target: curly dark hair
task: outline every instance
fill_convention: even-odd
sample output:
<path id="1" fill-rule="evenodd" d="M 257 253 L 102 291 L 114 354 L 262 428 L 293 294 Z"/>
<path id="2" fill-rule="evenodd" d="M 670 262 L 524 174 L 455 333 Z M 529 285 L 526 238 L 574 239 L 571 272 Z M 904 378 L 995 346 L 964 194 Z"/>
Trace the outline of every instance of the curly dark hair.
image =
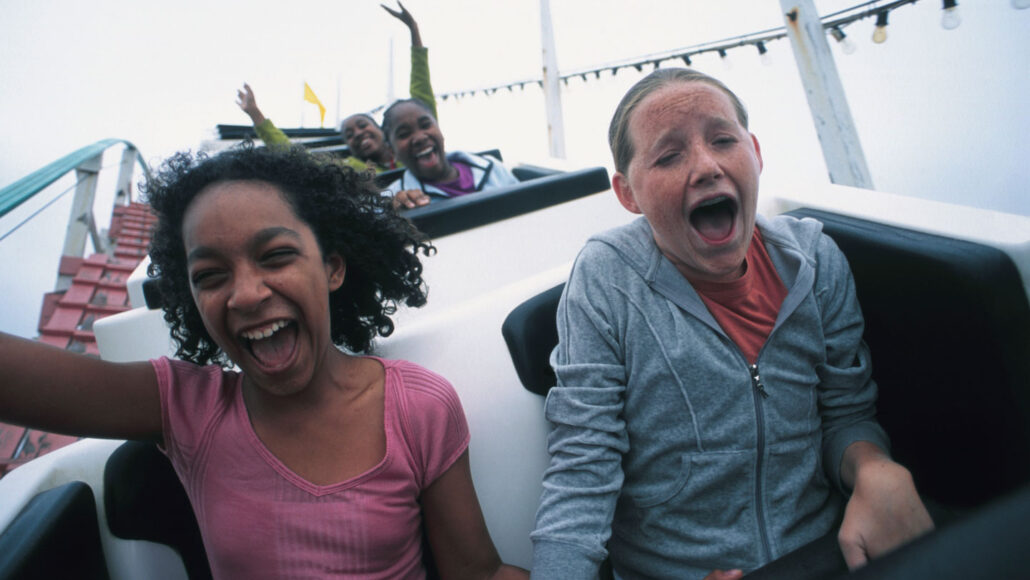
<path id="1" fill-rule="evenodd" d="M 396 312 L 397 305 L 422 306 L 427 301 L 419 252 L 427 256 L 436 251 L 424 234 L 390 208 L 390 199 L 381 197 L 370 172 L 360 172 L 325 157 L 309 153 L 301 147 L 277 148 L 257 148 L 249 143 L 216 155 L 178 153 L 167 160 L 142 189 L 159 220 L 151 240 L 149 275 L 160 277 L 157 282 L 163 301 L 164 318 L 170 325 L 179 358 L 203 365 L 213 361 L 227 366 L 230 361 L 208 334 L 191 294 L 182 231 L 184 213 L 194 198 L 205 188 L 215 183 L 238 180 L 259 180 L 278 187 L 298 217 L 310 226 L 324 255 L 335 251 L 345 258 L 347 270 L 343 285 L 329 295 L 331 341 L 354 352 L 368 352 L 376 335 L 387 337 L 395 328 L 390 316 Z"/>

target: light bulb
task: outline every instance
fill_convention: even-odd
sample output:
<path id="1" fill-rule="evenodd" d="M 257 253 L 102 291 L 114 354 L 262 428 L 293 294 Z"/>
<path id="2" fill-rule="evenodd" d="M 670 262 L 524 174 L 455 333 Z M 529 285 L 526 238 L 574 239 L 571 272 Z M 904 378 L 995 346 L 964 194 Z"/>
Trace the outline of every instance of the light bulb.
<path id="1" fill-rule="evenodd" d="M 732 62 L 728 58 L 727 52 L 723 49 L 719 49 L 718 53 L 725 69 L 730 71 L 732 68 Z"/>
<path id="2" fill-rule="evenodd" d="M 834 26 L 830 31 L 831 36 L 837 41 L 840 48 L 844 54 L 848 55 L 852 54 L 856 51 L 857 47 L 838 26 Z"/>
<path id="3" fill-rule="evenodd" d="M 763 41 L 759 41 L 755 44 L 759 53 L 761 63 L 766 66 L 772 66 L 772 60 L 765 45 Z"/>
<path id="4" fill-rule="evenodd" d="M 886 29 L 888 22 L 888 13 L 886 10 L 877 14 L 876 26 L 872 38 L 874 43 L 880 44 L 886 41 L 887 37 L 887 33 Z"/>
<path id="5" fill-rule="evenodd" d="M 958 9 L 958 5 L 956 0 L 944 0 L 943 5 L 941 21 L 942 28 L 946 30 L 952 30 L 958 27 L 961 23 L 961 18 Z"/>
<path id="6" fill-rule="evenodd" d="M 1011 4 L 1013 8 L 1018 9 L 1023 9 L 1030 8 L 1030 0 L 1011 0 Z"/>

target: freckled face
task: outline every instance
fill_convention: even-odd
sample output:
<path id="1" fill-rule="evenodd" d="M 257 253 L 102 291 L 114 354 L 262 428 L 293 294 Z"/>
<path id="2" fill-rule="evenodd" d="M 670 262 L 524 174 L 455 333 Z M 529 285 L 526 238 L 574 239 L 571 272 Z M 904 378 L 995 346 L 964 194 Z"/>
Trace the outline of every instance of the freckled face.
<path id="1" fill-rule="evenodd" d="M 380 128 L 364 115 L 353 115 L 344 121 L 342 133 L 343 138 L 354 155 L 363 160 L 367 160 L 378 156 L 387 151 L 388 147 L 385 142 L 385 137 Z"/>
<path id="2" fill-rule="evenodd" d="M 390 141 L 399 160 L 418 177 L 424 181 L 435 182 L 444 181 L 451 177 L 452 168 L 446 159 L 443 136 L 436 121 L 430 113 L 413 103 L 401 103 L 392 110 L 393 121 L 390 127 Z"/>
<path id="3" fill-rule="evenodd" d="M 289 395 L 303 390 L 325 368 L 326 356 L 336 349 L 330 340 L 329 293 L 342 285 L 345 268 L 343 259 L 336 252 L 324 258 L 311 228 L 297 216 L 278 188 L 262 181 L 228 181 L 207 186 L 187 207 L 182 228 L 192 295 L 208 333 L 218 345 L 243 371 L 249 383 L 273 395 Z"/>
<path id="4" fill-rule="evenodd" d="M 715 281 L 733 280 L 743 274 L 745 256 L 752 237 L 756 212 L 758 186 L 762 163 L 758 140 L 740 124 L 729 97 L 717 88 L 702 82 L 676 82 L 656 90 L 642 101 L 631 115 L 628 127 L 634 153 L 625 173 L 617 172 L 613 179 L 613 186 L 620 201 L 630 211 L 643 214 L 651 225 L 656 243 L 665 256 L 688 278 Z"/>

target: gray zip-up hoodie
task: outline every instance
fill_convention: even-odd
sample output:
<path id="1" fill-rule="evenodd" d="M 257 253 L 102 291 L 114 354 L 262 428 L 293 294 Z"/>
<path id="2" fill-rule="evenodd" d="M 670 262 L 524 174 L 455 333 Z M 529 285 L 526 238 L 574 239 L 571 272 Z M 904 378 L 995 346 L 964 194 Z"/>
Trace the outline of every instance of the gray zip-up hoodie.
<path id="1" fill-rule="evenodd" d="M 553 425 L 548 444 L 551 458 L 533 538 L 533 578 L 592 578 L 609 550 L 614 569 L 621 578 L 700 578 L 715 568 L 752 570 L 828 533 L 839 515 L 844 497 L 831 488 L 840 487 L 839 468 L 845 447 L 863 439 L 887 449 L 886 436 L 874 419 L 876 388 L 871 380 L 868 349 L 862 340 L 863 322 L 847 260 L 815 220 L 757 217 L 770 258 L 788 291 L 774 327 L 753 368 L 721 329 L 689 283 L 655 245 L 649 224 L 644 218 L 591 238 L 578 256 L 557 312 L 559 343 L 551 356 L 558 380 L 546 400 L 546 415 Z"/>

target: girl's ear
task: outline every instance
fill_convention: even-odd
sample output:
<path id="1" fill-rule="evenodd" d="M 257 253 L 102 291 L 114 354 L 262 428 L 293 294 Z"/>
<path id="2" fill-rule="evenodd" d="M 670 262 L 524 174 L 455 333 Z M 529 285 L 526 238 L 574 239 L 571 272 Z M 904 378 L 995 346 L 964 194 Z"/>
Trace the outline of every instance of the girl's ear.
<path id="1" fill-rule="evenodd" d="M 753 133 L 749 133 L 751 138 L 754 146 L 755 153 L 758 163 L 760 172 L 763 168 L 763 162 L 761 153 L 761 149 L 757 137 Z"/>
<path id="2" fill-rule="evenodd" d="M 339 253 L 334 251 L 326 257 L 325 265 L 328 283 L 330 292 L 337 290 L 342 284 L 345 278 L 346 264 L 345 260 Z"/>
<path id="3" fill-rule="evenodd" d="M 623 206 L 629 211 L 636 214 L 642 213 L 636 201 L 635 196 L 629 183 L 628 177 L 624 174 L 620 172 L 616 172 L 612 179 L 612 185 L 618 199 Z"/>

